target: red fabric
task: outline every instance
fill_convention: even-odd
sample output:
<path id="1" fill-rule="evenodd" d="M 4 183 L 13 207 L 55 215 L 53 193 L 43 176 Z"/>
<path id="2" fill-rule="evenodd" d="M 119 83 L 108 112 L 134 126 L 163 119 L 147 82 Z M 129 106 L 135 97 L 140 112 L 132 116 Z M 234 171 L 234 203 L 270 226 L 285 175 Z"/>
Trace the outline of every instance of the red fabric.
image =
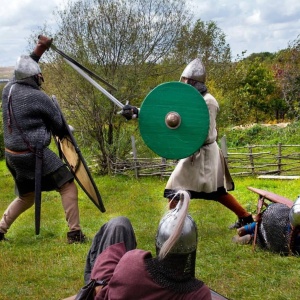
<path id="1" fill-rule="evenodd" d="M 136 249 L 126 252 L 123 242 L 109 247 L 98 256 L 91 274 L 91 278 L 100 280 L 104 279 L 108 281 L 108 285 L 106 286 L 96 295 L 95 300 L 152 300 L 156 299 L 189 300 L 211 300 L 211 294 L 209 289 L 205 284 L 198 290 L 188 294 L 178 294 L 162 287 L 153 281 L 146 269 L 144 261 L 145 258 L 151 257 L 151 253 L 146 251 Z"/>
<path id="2" fill-rule="evenodd" d="M 91 273 L 91 279 L 106 280 L 108 283 L 109 281 L 113 275 L 115 268 L 119 262 L 122 257 L 126 252 L 125 244 L 123 242 L 121 243 L 115 244 L 107 248 L 99 255 L 98 255 Z"/>

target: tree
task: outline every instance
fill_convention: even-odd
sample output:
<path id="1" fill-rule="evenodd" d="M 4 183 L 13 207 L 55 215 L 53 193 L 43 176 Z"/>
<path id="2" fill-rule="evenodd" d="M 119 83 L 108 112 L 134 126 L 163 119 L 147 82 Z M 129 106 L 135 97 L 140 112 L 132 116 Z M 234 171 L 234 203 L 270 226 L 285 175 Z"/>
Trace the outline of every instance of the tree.
<path id="1" fill-rule="evenodd" d="M 185 24 L 188 17 L 184 2 L 179 0 L 84 0 L 75 2 L 70 2 L 66 9 L 57 13 L 59 27 L 54 37 L 54 43 L 62 50 L 88 68 L 101 76 L 119 89 L 113 95 L 124 103 L 128 101 L 133 105 L 139 106 L 145 96 L 157 83 L 158 71 L 157 64 L 168 57 L 178 38 L 181 26 Z M 101 171 L 105 173 L 111 171 L 111 162 L 117 157 L 124 157 L 129 151 L 130 140 L 129 133 L 136 130 L 136 123 L 125 124 L 124 118 L 115 115 L 120 108 L 114 105 L 103 95 L 84 80 L 58 57 L 51 50 L 48 54 L 48 60 L 53 62 L 47 65 L 50 82 L 46 87 L 55 92 L 63 107 L 67 107 L 68 118 L 80 126 L 80 132 L 88 142 L 94 141 Z M 165 65 L 164 72 L 173 72 L 173 66 L 167 70 Z M 148 85 L 143 84 L 147 79 Z M 123 143 L 126 137 L 127 142 Z"/>
<path id="2" fill-rule="evenodd" d="M 254 117 L 254 121 L 257 123 L 265 119 L 265 115 L 269 112 L 271 108 L 272 96 L 276 88 L 276 83 L 273 75 L 267 67 L 260 62 L 258 58 L 248 65 L 248 69 L 245 77 L 241 80 L 240 91 L 243 96 L 244 101 L 247 101 L 250 111 Z"/>
<path id="3" fill-rule="evenodd" d="M 290 43 L 287 49 L 282 51 L 278 54 L 277 63 L 275 67 L 276 77 L 278 84 L 281 89 L 283 98 L 285 101 L 288 108 L 288 114 L 290 118 L 294 119 L 299 120 L 300 110 L 300 46 L 300 34 L 294 41 Z"/>
<path id="4" fill-rule="evenodd" d="M 219 86 L 223 92 L 223 98 L 220 104 L 223 106 L 221 112 L 221 123 L 230 125 L 241 124 L 252 122 L 266 122 L 275 120 L 278 121 L 284 119 L 287 109 L 281 93 L 281 90 L 276 77 L 276 69 L 274 69 L 274 60 L 270 59 L 270 55 L 263 53 L 254 55 L 249 58 L 241 59 L 229 65 Z"/>
<path id="5" fill-rule="evenodd" d="M 247 71 L 247 65 L 242 59 L 238 62 L 234 62 L 228 65 L 225 70 L 224 75 L 218 84 L 219 89 L 222 91 L 222 95 L 219 99 L 219 104 L 221 108 L 219 118 L 219 127 L 227 127 L 231 125 L 240 124 L 244 123 L 246 119 L 249 122 L 249 107 L 248 103 L 244 97 L 244 95 L 241 91 L 241 80 L 246 77 Z"/>
<path id="6" fill-rule="evenodd" d="M 175 51 L 177 57 L 181 57 L 182 63 L 187 63 L 196 57 L 200 57 L 205 65 L 209 70 L 211 64 L 217 64 L 221 63 L 225 61 L 230 63 L 231 57 L 230 46 L 226 42 L 226 36 L 214 21 L 209 21 L 205 22 L 199 19 L 194 23 L 189 23 L 185 25 L 182 25 L 180 37 L 177 43 Z"/>

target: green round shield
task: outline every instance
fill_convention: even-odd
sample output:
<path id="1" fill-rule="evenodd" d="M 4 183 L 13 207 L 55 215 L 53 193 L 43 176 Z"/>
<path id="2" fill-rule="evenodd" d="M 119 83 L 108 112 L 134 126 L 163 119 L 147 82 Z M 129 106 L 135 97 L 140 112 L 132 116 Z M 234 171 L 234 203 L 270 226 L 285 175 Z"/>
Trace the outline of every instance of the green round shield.
<path id="1" fill-rule="evenodd" d="M 161 157 L 169 159 L 179 159 L 187 157 L 191 155 L 201 148 L 207 137 L 209 128 L 209 112 L 205 101 L 199 92 L 193 86 L 179 82 L 168 82 L 160 85 L 153 89 L 145 98 L 140 108 L 139 117 L 139 130 L 144 141 L 149 148 Z"/>

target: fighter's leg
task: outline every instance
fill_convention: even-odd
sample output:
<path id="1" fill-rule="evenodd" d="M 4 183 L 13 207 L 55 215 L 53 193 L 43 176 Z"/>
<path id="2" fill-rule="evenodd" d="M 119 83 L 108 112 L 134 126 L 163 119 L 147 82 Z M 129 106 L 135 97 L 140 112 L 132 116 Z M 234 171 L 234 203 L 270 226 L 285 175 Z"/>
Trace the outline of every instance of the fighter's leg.
<path id="1" fill-rule="evenodd" d="M 251 223 L 254 221 L 251 213 L 250 213 L 245 209 L 241 206 L 241 204 L 237 201 L 235 197 L 228 193 L 225 194 L 220 196 L 216 199 L 216 200 L 236 214 L 238 218 L 238 221 L 234 224 L 230 226 L 230 229 L 239 228 L 244 225 L 247 224 Z"/>
<path id="2" fill-rule="evenodd" d="M 126 250 L 127 251 L 135 249 L 137 245 L 134 231 L 130 221 L 125 217 L 117 217 L 112 219 L 108 222 L 103 225 L 97 233 L 94 238 L 91 247 L 87 256 L 86 264 L 84 274 L 84 279 L 86 283 L 89 281 L 91 272 L 96 259 L 98 255 L 108 247 L 115 244 L 119 243 L 124 242 Z"/>
<path id="3" fill-rule="evenodd" d="M 12 224 L 21 214 L 32 206 L 33 206 L 34 202 L 34 192 L 30 192 L 21 196 L 19 196 L 10 203 L 10 204 L 5 211 L 2 218 L 0 222 L 0 232 L 4 233 L 5 235 Z"/>
<path id="4" fill-rule="evenodd" d="M 60 193 L 63 207 L 65 212 L 66 220 L 68 224 L 70 232 L 71 231 L 81 230 L 80 223 L 79 215 L 78 200 L 78 190 L 76 184 L 72 181 L 73 182 L 68 182 L 63 185 L 58 191 Z"/>

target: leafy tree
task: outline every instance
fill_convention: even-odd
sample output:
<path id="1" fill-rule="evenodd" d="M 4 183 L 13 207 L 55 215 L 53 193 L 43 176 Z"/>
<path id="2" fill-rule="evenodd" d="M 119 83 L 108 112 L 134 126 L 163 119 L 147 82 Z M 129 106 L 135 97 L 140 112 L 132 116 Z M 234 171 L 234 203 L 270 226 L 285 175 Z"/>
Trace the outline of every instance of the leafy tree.
<path id="1" fill-rule="evenodd" d="M 294 119 L 299 120 L 300 106 L 300 56 L 300 34 L 294 41 L 290 43 L 287 49 L 282 51 L 278 53 L 277 63 L 275 66 L 276 77 L 279 85 L 281 89 L 283 98 L 285 101 L 288 108 L 288 114 L 290 118 Z"/>
<path id="2" fill-rule="evenodd" d="M 274 65 L 270 59 L 262 53 L 262 55 L 257 55 L 250 58 L 242 59 L 230 65 L 220 86 L 223 91 L 225 101 L 222 102 L 224 112 L 222 116 L 222 123 L 227 123 L 232 125 L 253 122 L 267 122 L 273 120 L 280 120 L 284 118 L 286 110 L 286 106 L 282 97 L 280 88 L 276 79 L 276 72 L 274 72 Z"/>
<path id="3" fill-rule="evenodd" d="M 226 42 L 226 37 L 222 30 L 218 27 L 216 22 L 210 21 L 205 22 L 199 19 L 194 23 L 189 23 L 181 27 L 181 33 L 175 50 L 176 56 L 181 58 L 184 63 L 187 63 L 196 57 L 200 57 L 208 69 L 211 63 L 220 63 L 226 61 L 230 61 L 231 57 L 230 47 Z"/>
<path id="4" fill-rule="evenodd" d="M 248 102 L 249 108 L 252 112 L 254 117 L 254 121 L 257 123 L 265 118 L 265 114 L 269 113 L 270 107 L 270 103 L 272 100 L 272 95 L 275 91 L 276 87 L 275 81 L 272 73 L 260 62 L 259 63 L 259 59 L 255 59 L 254 62 L 249 65 L 246 75 L 240 82 L 240 91 L 243 95 L 243 99 Z"/>
<path id="5" fill-rule="evenodd" d="M 249 61 L 253 61 L 257 60 L 261 62 L 272 61 L 276 56 L 276 54 L 274 53 L 266 52 L 263 52 L 259 53 L 253 53 L 246 58 Z"/>
<path id="6" fill-rule="evenodd" d="M 243 123 L 245 119 L 249 116 L 249 110 L 248 103 L 244 100 L 240 90 L 240 85 L 241 79 L 245 77 L 247 72 L 247 65 L 244 61 L 242 56 L 237 61 L 222 65 L 225 66 L 219 71 L 221 75 L 217 76 L 218 79 L 215 83 L 216 89 L 221 95 L 217 98 L 220 106 L 220 111 L 218 123 L 219 127 L 221 128 Z"/>

